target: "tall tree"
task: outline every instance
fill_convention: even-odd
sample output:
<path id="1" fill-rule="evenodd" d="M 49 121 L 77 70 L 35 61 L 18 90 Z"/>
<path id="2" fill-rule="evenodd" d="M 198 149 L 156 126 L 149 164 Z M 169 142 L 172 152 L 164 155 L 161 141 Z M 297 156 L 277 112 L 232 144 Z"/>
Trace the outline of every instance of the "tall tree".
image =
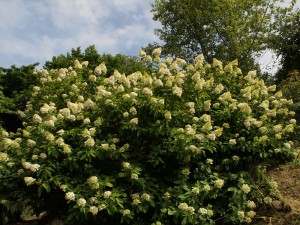
<path id="1" fill-rule="evenodd" d="M 300 10 L 297 10 L 296 12 L 289 15 L 283 20 L 278 20 L 278 32 L 274 35 L 274 39 L 273 43 L 278 57 L 281 57 L 281 67 L 275 75 L 275 82 L 278 84 L 289 77 L 289 74 L 295 74 L 294 70 L 300 70 Z"/>
<path id="2" fill-rule="evenodd" d="M 200 53 L 203 53 L 206 60 L 210 61 L 215 57 L 225 62 L 227 62 L 238 59 L 241 67 L 246 70 L 253 69 L 258 66 L 255 63 L 254 54 L 268 47 L 268 36 L 271 32 L 274 15 L 282 14 L 284 9 L 276 4 L 281 0 L 250 0 L 246 1 L 236 0 L 156 0 L 152 5 L 153 19 L 160 22 L 163 28 L 155 30 L 161 40 L 165 42 L 163 49 L 163 53 L 173 56 L 180 57 L 187 59 L 192 59 Z M 292 9 L 288 6 L 284 11 Z M 291 6 L 296 3 L 292 0 Z"/>

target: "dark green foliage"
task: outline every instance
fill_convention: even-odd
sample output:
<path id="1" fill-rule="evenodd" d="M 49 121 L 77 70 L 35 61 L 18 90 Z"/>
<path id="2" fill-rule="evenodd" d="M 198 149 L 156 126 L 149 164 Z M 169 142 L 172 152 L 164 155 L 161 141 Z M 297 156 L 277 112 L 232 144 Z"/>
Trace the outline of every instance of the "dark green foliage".
<path id="1" fill-rule="evenodd" d="M 0 225 L 4 225 L 7 224 L 8 220 L 6 209 L 1 203 L 0 206 Z"/>
<path id="2" fill-rule="evenodd" d="M 26 102 L 30 99 L 32 86 L 36 85 L 38 81 L 38 76 L 33 73 L 38 63 L 29 65 L 18 67 L 14 65 L 9 68 L 4 68 L 0 67 L 0 124 L 9 131 L 15 131 L 22 125 L 17 113 L 18 110 L 24 110 L 26 106 Z"/>
<path id="3" fill-rule="evenodd" d="M 277 55 L 282 57 L 281 62 L 282 65 L 278 72 L 275 75 L 275 80 L 277 84 L 281 83 L 283 80 L 287 79 L 289 74 L 294 70 L 300 70 L 300 11 L 298 11 L 286 18 L 286 20 L 282 22 L 281 27 L 277 36 L 276 45 L 277 43 Z"/>

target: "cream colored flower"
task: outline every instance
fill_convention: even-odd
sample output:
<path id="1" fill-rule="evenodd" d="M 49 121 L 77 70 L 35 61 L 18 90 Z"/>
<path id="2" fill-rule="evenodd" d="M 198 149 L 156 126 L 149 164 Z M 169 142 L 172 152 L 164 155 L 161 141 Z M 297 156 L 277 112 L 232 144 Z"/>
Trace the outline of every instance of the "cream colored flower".
<path id="1" fill-rule="evenodd" d="M 106 205 L 104 204 L 100 204 L 98 207 L 99 211 L 101 211 L 105 209 L 106 207 Z"/>
<path id="2" fill-rule="evenodd" d="M 186 176 L 187 176 L 191 173 L 189 169 L 190 168 L 186 168 L 182 170 L 181 173 Z"/>
<path id="3" fill-rule="evenodd" d="M 185 211 L 187 211 L 189 206 L 188 205 L 187 203 L 180 203 L 178 206 L 179 209 Z"/>
<path id="4" fill-rule="evenodd" d="M 256 205 L 254 201 L 252 201 L 248 200 L 247 205 L 250 209 L 252 209 L 256 208 Z"/>
<path id="5" fill-rule="evenodd" d="M 44 122 L 45 126 L 52 127 L 56 126 L 55 125 L 54 121 L 53 120 L 49 120 Z"/>
<path id="6" fill-rule="evenodd" d="M 95 68 L 94 73 L 99 75 L 103 73 L 104 74 L 106 74 L 107 70 L 107 69 L 104 62 L 103 61 L 100 65 Z"/>
<path id="7" fill-rule="evenodd" d="M 162 87 L 163 86 L 163 82 L 159 79 L 158 79 L 154 81 L 154 84 L 157 86 Z"/>
<path id="8" fill-rule="evenodd" d="M 132 212 L 128 209 L 124 209 L 126 210 L 123 210 L 122 214 L 124 215 L 122 216 L 126 216 L 130 214 Z"/>
<path id="9" fill-rule="evenodd" d="M 265 204 L 270 205 L 272 204 L 273 200 L 271 197 L 268 196 L 263 199 L 263 200 Z"/>
<path id="10" fill-rule="evenodd" d="M 229 142 L 230 145 L 236 145 L 236 139 L 230 139 Z"/>
<path id="11" fill-rule="evenodd" d="M 137 115 L 137 111 L 135 107 L 131 107 L 129 111 L 132 115 Z"/>
<path id="12" fill-rule="evenodd" d="M 63 151 L 66 155 L 67 154 L 71 153 L 72 149 L 71 151 L 71 146 L 66 144 L 65 144 L 63 146 Z"/>
<path id="13" fill-rule="evenodd" d="M 34 147 L 36 144 L 36 142 L 30 139 L 28 139 L 27 142 L 27 146 L 30 147 Z"/>
<path id="14" fill-rule="evenodd" d="M 206 215 L 208 213 L 207 209 L 203 208 L 199 208 L 199 211 L 198 212 L 203 215 Z"/>
<path id="15" fill-rule="evenodd" d="M 157 56 L 156 57 L 161 55 L 161 51 L 162 51 L 161 47 L 154 49 L 152 53 L 153 56 Z"/>
<path id="16" fill-rule="evenodd" d="M 131 174 L 131 179 L 134 180 L 138 180 L 139 178 L 138 174 L 134 173 Z"/>
<path id="17" fill-rule="evenodd" d="M 0 162 L 4 162 L 8 160 L 8 156 L 7 153 L 1 152 L 0 153 Z"/>
<path id="18" fill-rule="evenodd" d="M 140 49 L 139 52 L 139 56 L 142 57 L 142 58 L 146 56 L 146 52 L 144 52 L 144 51 Z"/>
<path id="19" fill-rule="evenodd" d="M 130 169 L 131 167 L 130 163 L 128 162 L 122 162 L 122 167 L 126 169 Z"/>
<path id="20" fill-rule="evenodd" d="M 130 120 L 129 123 L 133 125 L 138 125 L 138 118 L 134 118 Z"/>
<path id="21" fill-rule="evenodd" d="M 150 201 L 151 198 L 149 194 L 145 193 L 144 192 L 141 196 L 142 199 L 146 201 Z"/>
<path id="22" fill-rule="evenodd" d="M 36 113 L 33 117 L 33 122 L 37 123 L 41 123 L 42 122 L 42 118 L 37 114 Z"/>
<path id="23" fill-rule="evenodd" d="M 180 58 L 176 58 L 176 62 L 178 65 L 178 66 L 182 67 L 188 63 L 184 60 Z"/>
<path id="24" fill-rule="evenodd" d="M 251 210 L 252 211 L 250 211 L 246 213 L 248 217 L 249 216 L 251 218 L 252 218 L 257 214 L 255 212 Z"/>
<path id="25" fill-rule="evenodd" d="M 29 169 L 30 171 L 35 172 L 39 170 L 40 166 L 39 164 L 30 164 Z"/>
<path id="26" fill-rule="evenodd" d="M 55 138 L 53 134 L 49 133 L 48 135 L 47 133 L 46 140 L 50 141 L 54 141 Z"/>
<path id="27" fill-rule="evenodd" d="M 213 159 L 208 159 L 207 158 L 206 163 L 212 165 L 213 163 Z"/>
<path id="28" fill-rule="evenodd" d="M 243 192 L 247 194 L 248 193 L 252 190 L 251 189 L 248 184 L 243 184 L 241 189 L 242 189 Z"/>
<path id="29" fill-rule="evenodd" d="M 90 99 L 87 99 L 84 104 L 85 107 L 89 109 L 94 108 L 95 107 L 95 103 Z"/>
<path id="30" fill-rule="evenodd" d="M 99 210 L 98 211 L 98 207 L 94 206 L 91 206 L 89 209 L 89 213 L 90 211 L 93 215 L 97 215 Z"/>
<path id="31" fill-rule="evenodd" d="M 90 137 L 90 138 L 87 139 L 84 143 L 85 145 L 89 147 L 93 147 L 95 144 L 95 143 L 94 139 Z"/>
<path id="32" fill-rule="evenodd" d="M 105 150 L 109 150 L 109 144 L 105 143 L 103 144 L 101 144 L 101 148 Z"/>
<path id="33" fill-rule="evenodd" d="M 192 189 L 192 193 L 197 194 L 201 193 L 200 192 L 200 189 L 197 187 L 193 187 Z"/>
<path id="34" fill-rule="evenodd" d="M 214 182 L 216 187 L 218 188 L 222 188 L 224 184 L 224 180 L 222 179 L 218 179 Z"/>
<path id="35" fill-rule="evenodd" d="M 36 180 L 35 178 L 29 177 L 24 177 L 25 184 L 28 186 L 32 185 Z"/>
<path id="36" fill-rule="evenodd" d="M 83 198 L 79 198 L 76 203 L 77 203 L 78 206 L 83 207 L 86 205 L 86 200 Z"/>
<path id="37" fill-rule="evenodd" d="M 177 95 L 177 96 L 181 97 L 183 91 L 182 88 L 175 86 L 174 86 L 172 90 L 173 90 L 173 94 Z"/>
<path id="38" fill-rule="evenodd" d="M 103 194 L 103 198 L 107 199 L 110 198 L 111 194 L 112 194 L 111 191 L 105 191 Z"/>
<path id="39" fill-rule="evenodd" d="M 240 219 L 242 219 L 246 216 L 245 215 L 244 211 L 238 211 L 237 214 Z"/>
<path id="40" fill-rule="evenodd" d="M 84 61 L 80 64 L 84 67 L 87 67 L 89 63 L 88 61 Z"/>
<path id="41" fill-rule="evenodd" d="M 223 68 L 222 62 L 218 60 L 215 58 L 213 58 L 213 67 L 216 67 L 220 69 L 224 69 Z"/>
<path id="42" fill-rule="evenodd" d="M 211 140 L 215 140 L 216 138 L 216 134 L 214 133 L 210 133 L 209 135 L 208 133 L 208 138 Z M 205 129 L 204 128 L 204 130 L 205 130 Z"/>
<path id="43" fill-rule="evenodd" d="M 82 68 L 82 66 L 78 60 L 76 59 L 74 62 L 74 67 L 80 69 Z"/>
<path id="44" fill-rule="evenodd" d="M 215 88 L 214 91 L 216 94 L 220 94 L 224 89 L 224 86 L 222 84 L 218 84 Z"/>
<path id="45" fill-rule="evenodd" d="M 74 192 L 67 192 L 65 195 L 65 199 L 69 201 L 74 201 L 75 200 L 75 196 Z"/>
<path id="46" fill-rule="evenodd" d="M 63 138 L 59 137 L 56 141 L 55 143 L 60 146 L 63 146 L 64 145 L 64 141 Z"/>
<path id="47" fill-rule="evenodd" d="M 172 118 L 171 112 L 169 111 L 167 111 L 164 115 L 164 116 L 167 120 L 171 120 Z"/>

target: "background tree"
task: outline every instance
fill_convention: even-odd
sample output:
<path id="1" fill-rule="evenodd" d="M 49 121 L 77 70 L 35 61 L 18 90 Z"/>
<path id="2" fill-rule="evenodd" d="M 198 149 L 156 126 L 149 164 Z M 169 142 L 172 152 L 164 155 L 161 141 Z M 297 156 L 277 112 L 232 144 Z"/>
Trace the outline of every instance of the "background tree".
<path id="1" fill-rule="evenodd" d="M 249 70 L 259 67 L 255 62 L 254 55 L 268 47 L 268 39 L 271 32 L 274 15 L 277 19 L 293 7 L 288 7 L 284 8 L 277 5 L 279 0 L 272 1 L 266 0 L 252 0 L 248 1 L 226 0 L 157 0 L 152 4 L 153 20 L 161 22 L 162 28 L 156 30 L 156 33 L 164 43 L 163 50 L 164 54 L 188 59 L 192 59 L 200 53 L 203 53 L 206 60 L 210 61 L 215 57 L 224 61 L 225 63 L 233 60 L 238 59 L 243 70 Z M 296 2 L 292 1 L 291 6 Z"/>
<path id="2" fill-rule="evenodd" d="M 280 59 L 281 66 L 277 73 L 273 77 L 274 83 L 276 83 L 283 94 L 287 99 L 293 99 L 293 103 L 290 107 L 291 110 L 295 111 L 296 115 L 295 116 L 299 122 L 300 116 L 300 77 L 299 73 L 300 69 L 300 11 L 298 10 L 289 14 L 284 18 L 276 19 L 275 27 L 277 31 L 274 34 L 273 38 L 271 38 L 273 48 Z M 294 135 L 299 137 L 299 132 Z"/>
<path id="3" fill-rule="evenodd" d="M 19 67 L 17 67 L 14 65 L 9 68 L 0 68 L 0 124 L 8 130 L 11 131 L 16 131 L 21 125 L 21 121 L 18 116 L 17 113 L 18 110 L 24 110 L 26 106 L 26 103 L 29 99 L 31 95 L 32 90 L 32 86 L 36 85 L 38 81 L 38 76 L 33 72 L 38 63 Z"/>
<path id="4" fill-rule="evenodd" d="M 278 84 L 284 80 L 288 78 L 290 73 L 294 73 L 293 70 L 300 70 L 300 12 L 298 9 L 296 12 L 289 15 L 283 20 L 277 20 L 278 31 L 274 37 L 273 42 L 278 57 L 281 57 L 281 67 L 275 75 L 275 82 Z"/>
<path id="5" fill-rule="evenodd" d="M 85 61 L 89 61 L 90 68 L 94 68 L 100 64 L 101 62 L 105 62 L 107 69 L 107 74 L 111 74 L 117 69 L 120 73 L 124 73 L 128 74 L 132 73 L 136 71 L 143 70 L 147 68 L 150 68 L 145 62 L 141 61 L 136 57 L 123 55 L 124 54 L 117 54 L 114 56 L 110 54 L 104 54 L 100 55 L 97 51 L 94 45 L 91 45 L 82 52 L 80 47 L 71 50 L 71 53 L 68 53 L 65 55 L 54 56 L 51 61 L 47 61 L 44 66 L 45 69 L 52 69 L 67 68 L 74 65 L 74 62 L 77 58 L 80 62 Z"/>

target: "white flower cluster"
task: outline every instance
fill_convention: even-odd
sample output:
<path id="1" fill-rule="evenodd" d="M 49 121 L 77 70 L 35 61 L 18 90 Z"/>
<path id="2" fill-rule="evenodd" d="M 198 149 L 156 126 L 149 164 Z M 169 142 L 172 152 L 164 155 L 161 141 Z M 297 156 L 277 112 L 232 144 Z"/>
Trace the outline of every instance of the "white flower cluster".
<path id="1" fill-rule="evenodd" d="M 158 48 L 153 51 L 153 59 L 142 50 L 138 53 L 142 59 L 155 65 L 151 73 L 137 72 L 127 75 L 116 71 L 106 77 L 107 69 L 103 62 L 93 70 L 84 69 L 89 63 L 76 60 L 73 67 L 49 71 L 43 70 L 39 71 L 41 85 L 34 87 L 34 93 L 24 113 L 24 129 L 20 131 L 20 137 L 16 134 L 12 135 L 4 131 L 1 132 L 1 143 L 0 162 L 11 167 L 18 165 L 11 158 L 12 152 L 22 159 L 22 167 L 17 170 L 19 175 L 23 177 L 26 185 L 41 185 L 45 181 L 39 177 L 29 177 L 30 172 L 36 172 L 48 166 L 48 160 L 60 159 L 59 163 L 69 166 L 68 163 L 87 169 L 101 161 L 115 161 L 115 175 L 107 178 L 114 185 L 124 183 L 122 190 L 112 188 L 112 184 L 102 186 L 102 175 L 93 170 L 93 176 L 84 178 L 85 184 L 79 183 L 74 176 L 74 183 L 69 183 L 64 180 L 50 185 L 57 185 L 65 194 L 65 200 L 83 211 L 95 215 L 108 207 L 111 211 L 110 202 L 124 201 L 124 205 L 116 210 L 128 219 L 136 214 L 135 207 L 151 206 L 157 198 L 151 191 L 132 194 L 131 184 L 137 185 L 147 181 L 143 174 L 152 174 L 145 171 L 155 154 L 171 153 L 176 159 L 185 163 L 172 172 L 182 179 L 194 178 L 197 169 L 187 167 L 197 162 L 202 165 L 208 176 L 192 186 L 188 193 L 197 202 L 201 196 L 209 197 L 210 193 L 215 192 L 218 198 L 230 183 L 222 171 L 217 170 L 223 166 L 236 166 L 246 160 L 243 156 L 244 146 L 254 145 L 263 156 L 270 153 L 283 154 L 293 151 L 294 144 L 288 140 L 288 136 L 296 129 L 296 120 L 290 118 L 295 114 L 288 108 L 293 102 L 282 98 L 282 92 L 276 92 L 276 86 L 267 87 L 257 76 L 254 70 L 243 76 L 235 61 L 223 66 L 221 61 L 213 59 L 212 65 L 204 63 L 204 55 L 197 56 L 193 65 L 189 65 L 182 59 L 168 58 L 161 62 L 160 58 L 162 49 Z M 199 201 L 200 209 L 188 199 L 176 206 L 181 213 L 189 216 L 198 213 L 201 218 L 213 217 L 214 206 L 205 206 Z M 242 222 L 249 222 L 255 215 L 255 202 L 244 200 L 245 209 L 233 212 L 234 216 Z M 240 192 L 250 195 L 255 184 L 244 182 L 239 183 Z M 162 199 L 173 205 L 171 196 L 176 196 L 176 188 L 170 187 L 164 195 Z M 271 181 L 269 185 L 272 189 L 277 189 L 277 184 Z M 144 156 L 147 165 L 136 161 Z M 267 196 L 264 203 L 271 204 L 272 198 Z M 76 184 L 79 188 L 74 192 L 70 191 Z M 64 179 L 65 171 L 59 171 Z M 130 204 L 134 209 L 124 208 Z M 232 174 L 232 180 L 236 179 L 237 175 Z M 49 95 L 41 96 L 47 90 Z M 89 190 L 77 191 L 84 187 Z M 157 161 L 159 166 L 164 162 Z M 128 182 L 118 182 L 123 179 Z M 163 136 L 163 140 L 156 139 Z M 227 150 L 226 157 L 222 158 Z M 162 212 L 168 211 L 165 207 Z"/>
<path id="2" fill-rule="evenodd" d="M 24 177 L 25 184 L 28 186 L 32 186 L 30 185 L 35 184 L 33 183 L 37 180 L 35 178 L 31 177 Z"/>
<path id="3" fill-rule="evenodd" d="M 36 172 L 40 169 L 40 165 L 38 164 L 33 164 L 29 162 L 23 161 L 22 160 L 22 165 L 24 169 L 30 170 L 32 172 Z"/>
<path id="4" fill-rule="evenodd" d="M 222 179 L 217 179 L 214 183 L 216 187 L 220 189 L 221 188 L 222 188 L 224 184 L 224 180 Z"/>
<path id="5" fill-rule="evenodd" d="M 87 182 L 91 187 L 93 189 L 99 189 L 100 185 L 99 184 L 98 177 L 96 176 L 92 176 L 88 178 Z"/>
<path id="6" fill-rule="evenodd" d="M 75 200 L 75 196 L 74 192 L 67 192 L 65 195 L 65 199 L 68 201 L 74 201 Z"/>
<path id="7" fill-rule="evenodd" d="M 3 152 L 0 152 L 0 162 L 4 162 L 8 161 L 8 157 L 7 153 Z"/>
<path id="8" fill-rule="evenodd" d="M 178 206 L 179 209 L 190 214 L 194 214 L 195 212 L 195 208 L 191 206 L 190 206 L 186 203 L 180 203 Z"/>

